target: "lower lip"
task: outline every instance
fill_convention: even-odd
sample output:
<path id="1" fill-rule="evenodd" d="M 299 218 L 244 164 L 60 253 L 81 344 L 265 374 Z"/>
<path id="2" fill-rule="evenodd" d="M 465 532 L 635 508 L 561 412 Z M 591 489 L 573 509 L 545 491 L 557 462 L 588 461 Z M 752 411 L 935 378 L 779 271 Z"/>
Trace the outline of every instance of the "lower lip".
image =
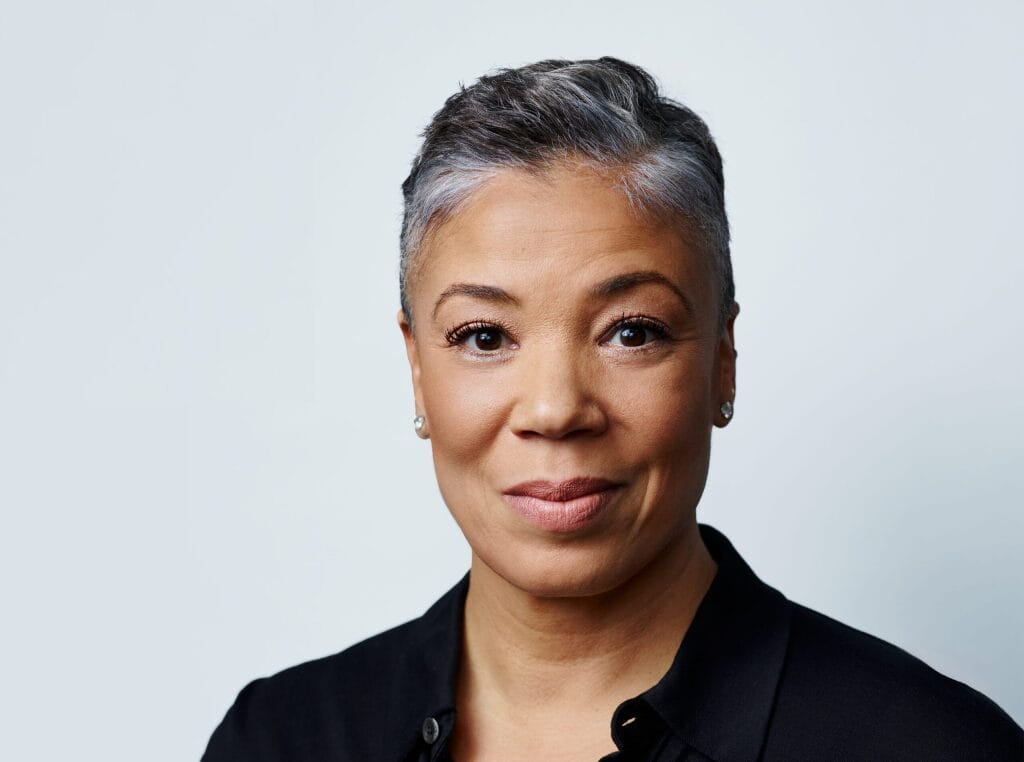
<path id="1" fill-rule="evenodd" d="M 513 510 L 528 522 L 546 531 L 558 533 L 567 533 L 580 530 L 595 523 L 611 501 L 616 488 L 610 488 L 597 492 L 566 501 L 556 501 L 521 495 L 503 495 L 506 502 Z"/>

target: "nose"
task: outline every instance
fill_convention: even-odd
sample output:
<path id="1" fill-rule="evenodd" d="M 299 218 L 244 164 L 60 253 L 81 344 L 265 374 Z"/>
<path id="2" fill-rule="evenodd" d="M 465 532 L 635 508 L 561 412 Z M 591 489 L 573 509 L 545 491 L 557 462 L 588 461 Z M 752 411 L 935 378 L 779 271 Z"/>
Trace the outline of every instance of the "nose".
<path id="1" fill-rule="evenodd" d="M 521 349 L 517 359 L 518 371 L 513 382 L 517 385 L 513 392 L 515 402 L 510 415 L 510 427 L 515 434 L 525 437 L 536 436 L 552 439 L 601 434 L 608 426 L 607 416 L 597 396 L 598 378 L 584 358 L 568 350 L 562 342 L 553 342 L 548 346 Z"/>

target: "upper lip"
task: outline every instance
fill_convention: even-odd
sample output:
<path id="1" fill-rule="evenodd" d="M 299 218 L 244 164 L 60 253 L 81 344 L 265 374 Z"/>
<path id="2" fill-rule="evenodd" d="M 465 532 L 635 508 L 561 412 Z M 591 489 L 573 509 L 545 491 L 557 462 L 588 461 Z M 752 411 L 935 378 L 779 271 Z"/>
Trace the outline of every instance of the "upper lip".
<path id="1" fill-rule="evenodd" d="M 609 489 L 620 485 L 607 479 L 592 477 L 575 477 L 560 481 L 536 480 L 520 483 L 503 491 L 505 495 L 526 496 L 552 501 L 564 502 Z"/>

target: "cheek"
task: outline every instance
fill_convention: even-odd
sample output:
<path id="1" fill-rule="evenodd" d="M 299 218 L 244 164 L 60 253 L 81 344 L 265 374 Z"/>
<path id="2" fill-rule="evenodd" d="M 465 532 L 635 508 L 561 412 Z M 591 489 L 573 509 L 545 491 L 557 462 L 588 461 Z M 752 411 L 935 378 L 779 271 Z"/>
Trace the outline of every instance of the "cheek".
<path id="1" fill-rule="evenodd" d="M 421 386 L 424 408 L 430 424 L 430 444 L 438 488 L 453 517 L 474 549 L 492 546 L 496 541 L 494 534 L 499 530 L 475 507 L 486 505 L 493 497 L 489 491 L 493 480 L 489 476 L 490 464 L 502 460 L 496 449 L 507 415 L 507 383 L 503 384 L 498 369 L 484 369 L 452 362 L 442 354 L 422 363 Z"/>
<path id="2" fill-rule="evenodd" d="M 642 526 L 647 528 L 645 535 L 649 539 L 671 535 L 681 522 L 685 523 L 703 493 L 709 465 L 712 422 L 710 410 L 711 385 L 705 363 L 682 362 L 650 374 L 642 383 L 635 379 L 630 394 L 623 388 L 617 428 L 620 433 L 617 449 L 628 458 L 640 479 L 637 483 L 636 532 Z"/>
<path id="3" fill-rule="evenodd" d="M 491 443 L 502 428 L 507 405 L 501 394 L 503 387 L 495 371 L 465 366 L 435 356 L 427 358 L 422 364 L 421 385 L 424 408 L 430 424 L 432 450 L 439 471 L 474 469 L 480 467 Z"/>
<path id="4" fill-rule="evenodd" d="M 704 363 L 694 358 L 690 361 L 667 364 L 640 375 L 623 374 L 615 378 L 608 399 L 609 409 L 613 411 L 617 428 L 633 442 L 638 452 L 643 452 L 651 460 L 675 458 L 700 446 L 708 437 L 712 423 L 709 402 L 712 386 Z"/>

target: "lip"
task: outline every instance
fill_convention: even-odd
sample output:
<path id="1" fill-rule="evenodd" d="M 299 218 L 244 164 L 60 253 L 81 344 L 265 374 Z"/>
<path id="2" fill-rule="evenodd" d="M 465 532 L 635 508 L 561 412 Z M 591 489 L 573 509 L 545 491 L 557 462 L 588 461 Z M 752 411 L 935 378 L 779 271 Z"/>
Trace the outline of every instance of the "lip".
<path id="1" fill-rule="evenodd" d="M 614 492 L 623 485 L 601 478 L 579 476 L 560 481 L 537 480 L 520 483 L 503 491 L 504 500 L 516 513 L 530 523 L 546 531 L 561 533 L 577 531 L 595 523 L 610 503 Z"/>

